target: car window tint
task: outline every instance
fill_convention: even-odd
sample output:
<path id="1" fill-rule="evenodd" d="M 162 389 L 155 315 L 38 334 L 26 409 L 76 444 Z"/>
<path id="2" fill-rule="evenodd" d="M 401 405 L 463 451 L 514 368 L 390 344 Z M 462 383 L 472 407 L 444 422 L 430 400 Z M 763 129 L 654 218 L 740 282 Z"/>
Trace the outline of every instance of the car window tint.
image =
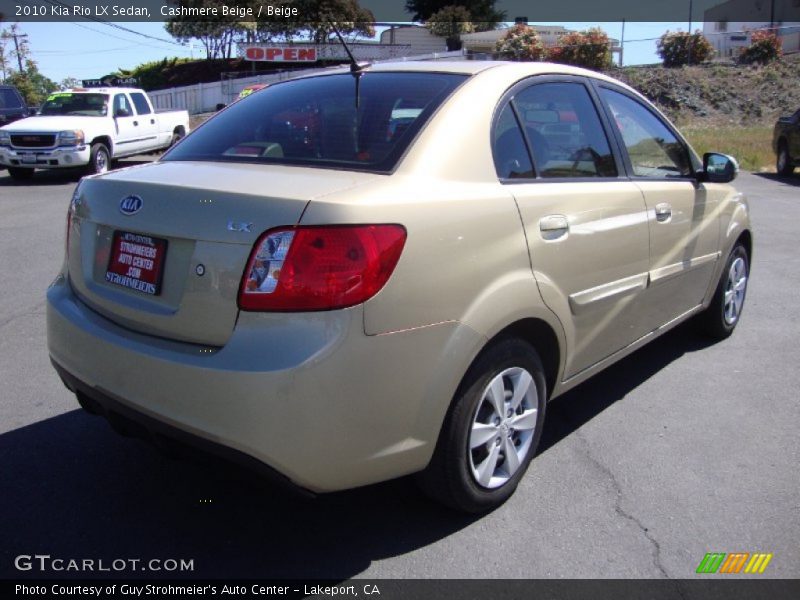
<path id="1" fill-rule="evenodd" d="M 132 110 L 127 98 L 124 94 L 118 94 L 114 96 L 114 116 L 129 116 L 133 115 Z M 117 111 L 123 111 L 121 113 Z"/>
<path id="2" fill-rule="evenodd" d="M 142 93 L 132 93 L 131 98 L 136 109 L 137 114 L 142 115 L 150 114 L 152 112 L 148 103 L 147 100 Z"/>
<path id="3" fill-rule="evenodd" d="M 12 89 L 6 88 L 0 88 L 0 109 L 17 108 L 22 107 L 21 101 L 17 95 Z"/>
<path id="4" fill-rule="evenodd" d="M 507 104 L 500 114 L 495 125 L 493 136 L 493 153 L 495 166 L 498 177 L 502 179 L 525 178 L 531 178 L 535 176 L 532 163 L 519 125 L 510 104 Z"/>
<path id="5" fill-rule="evenodd" d="M 356 80 L 350 73 L 304 78 L 275 84 L 239 100 L 215 116 L 165 156 L 163 160 L 260 162 L 384 172 L 392 170 L 416 134 L 441 103 L 466 79 L 466 75 L 426 72 L 368 72 L 358 79 L 358 107 L 356 107 Z"/>
<path id="6" fill-rule="evenodd" d="M 666 125 L 658 117 L 639 102 L 621 93 L 605 88 L 601 88 L 601 95 L 610 109 L 614 123 L 621 135 L 631 163 L 634 176 L 656 178 L 673 177 L 686 177 L 692 174 L 691 164 L 687 150 Z"/>
<path id="7" fill-rule="evenodd" d="M 580 83 L 559 83 L 534 84 L 517 95 L 513 100 L 524 126 L 533 155 L 534 166 L 539 176 L 544 178 L 563 177 L 617 177 L 617 171 L 608 140 L 602 127 L 598 113 L 586 88 Z"/>

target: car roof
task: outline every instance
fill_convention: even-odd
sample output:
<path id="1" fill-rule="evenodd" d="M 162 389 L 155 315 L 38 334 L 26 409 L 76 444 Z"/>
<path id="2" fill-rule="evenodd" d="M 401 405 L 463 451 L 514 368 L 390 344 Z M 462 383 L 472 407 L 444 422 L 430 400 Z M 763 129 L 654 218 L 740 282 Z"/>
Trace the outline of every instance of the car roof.
<path id="1" fill-rule="evenodd" d="M 434 61 L 402 61 L 377 63 L 367 68 L 364 72 L 425 72 L 476 75 L 489 70 L 501 70 L 506 73 L 509 83 L 529 76 L 551 74 L 579 75 L 613 83 L 635 92 L 632 88 L 620 81 L 599 72 L 558 63 L 523 61 L 436 60 Z M 349 65 L 331 70 L 331 73 L 349 72 Z M 319 74 L 312 74 L 307 77 L 319 76 Z"/>

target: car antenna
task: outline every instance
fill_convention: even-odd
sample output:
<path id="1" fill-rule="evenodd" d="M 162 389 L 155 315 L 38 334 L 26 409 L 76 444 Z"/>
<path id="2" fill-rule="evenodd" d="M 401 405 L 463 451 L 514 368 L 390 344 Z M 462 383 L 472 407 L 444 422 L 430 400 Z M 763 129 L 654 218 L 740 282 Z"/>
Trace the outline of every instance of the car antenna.
<path id="1" fill-rule="evenodd" d="M 330 24 L 344 48 L 350 60 L 350 71 L 355 79 L 355 101 L 356 111 L 359 107 L 360 93 L 360 79 L 366 69 L 368 69 L 372 64 L 368 62 L 358 63 L 338 29 L 332 20 L 329 20 Z"/>

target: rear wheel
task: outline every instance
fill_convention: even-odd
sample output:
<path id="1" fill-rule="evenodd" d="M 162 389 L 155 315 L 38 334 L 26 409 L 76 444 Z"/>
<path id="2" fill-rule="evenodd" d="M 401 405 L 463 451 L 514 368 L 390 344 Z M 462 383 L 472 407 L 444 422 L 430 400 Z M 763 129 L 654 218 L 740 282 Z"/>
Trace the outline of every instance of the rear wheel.
<path id="1" fill-rule="evenodd" d="M 8 173 L 12 179 L 21 181 L 26 180 L 30 180 L 34 175 L 34 169 L 30 168 L 8 167 Z"/>
<path id="2" fill-rule="evenodd" d="M 98 174 L 107 172 L 109 170 L 111 160 L 108 148 L 103 143 L 97 143 L 92 145 L 90 155 L 90 160 L 87 166 L 87 172 L 90 174 Z"/>
<path id="3" fill-rule="evenodd" d="M 777 155 L 776 168 L 778 174 L 786 176 L 791 175 L 794 170 L 788 150 L 787 142 L 782 141 L 779 146 Z"/>
<path id="4" fill-rule="evenodd" d="M 712 337 L 719 339 L 724 339 L 731 335 L 739 321 L 744 304 L 749 276 L 749 259 L 746 249 L 741 243 L 737 243 L 728 258 L 710 306 L 704 312 L 699 315 L 700 322 L 704 330 Z"/>
<path id="5" fill-rule="evenodd" d="M 167 149 L 171 148 L 172 147 L 180 141 L 184 136 L 184 135 L 181 131 L 177 131 L 173 133 L 170 143 Z"/>
<path id="6" fill-rule="evenodd" d="M 445 420 L 431 463 L 418 477 L 421 488 L 433 498 L 453 508 L 472 513 L 487 511 L 499 506 L 512 495 L 534 455 L 540 438 L 544 419 L 546 394 L 544 371 L 538 355 L 531 345 L 519 339 L 508 338 L 495 343 L 479 357 L 464 377 Z"/>

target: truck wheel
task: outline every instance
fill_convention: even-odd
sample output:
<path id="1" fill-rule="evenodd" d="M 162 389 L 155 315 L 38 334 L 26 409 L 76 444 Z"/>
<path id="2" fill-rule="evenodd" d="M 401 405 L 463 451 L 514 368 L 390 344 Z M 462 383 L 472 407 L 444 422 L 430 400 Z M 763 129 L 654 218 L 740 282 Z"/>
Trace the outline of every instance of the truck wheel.
<path id="1" fill-rule="evenodd" d="M 109 170 L 110 162 L 110 155 L 106 146 L 101 143 L 92 144 L 89 163 L 87 166 L 87 172 L 90 174 L 98 174 L 107 172 Z"/>
<path id="2" fill-rule="evenodd" d="M 184 134 L 180 132 L 174 132 L 171 139 L 170 143 L 167 149 L 171 148 L 181 140 L 184 136 Z"/>
<path id="3" fill-rule="evenodd" d="M 34 169 L 28 168 L 8 167 L 8 172 L 11 178 L 15 180 L 21 181 L 28 180 L 32 179 L 34 175 Z"/>
<path id="4" fill-rule="evenodd" d="M 455 509 L 470 513 L 484 512 L 496 508 L 512 495 L 535 453 L 543 427 L 546 398 L 546 386 L 543 366 L 535 349 L 522 339 L 507 338 L 494 343 L 477 358 L 464 377 L 446 417 L 431 461 L 425 471 L 418 475 L 419 486 L 433 498 Z"/>
<path id="5" fill-rule="evenodd" d="M 781 141 L 778 150 L 776 164 L 776 169 L 779 175 L 788 176 L 792 174 L 794 170 L 794 166 L 793 166 L 789 155 L 787 143 L 785 141 Z"/>

